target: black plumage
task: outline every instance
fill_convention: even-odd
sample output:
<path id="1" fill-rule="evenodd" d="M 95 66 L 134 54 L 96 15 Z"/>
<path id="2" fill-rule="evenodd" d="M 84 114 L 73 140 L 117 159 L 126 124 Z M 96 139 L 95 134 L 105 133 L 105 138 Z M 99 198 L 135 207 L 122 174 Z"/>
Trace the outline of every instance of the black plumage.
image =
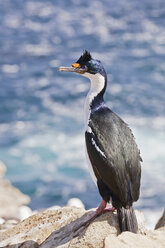
<path id="1" fill-rule="evenodd" d="M 88 94 L 86 102 L 88 112 L 87 126 L 85 136 L 87 152 L 97 181 L 99 192 L 104 202 L 109 202 L 112 198 L 112 204 L 117 210 L 120 227 L 121 231 L 126 231 L 137 232 L 138 228 L 136 217 L 132 206 L 133 202 L 138 200 L 140 190 L 141 168 L 140 162 L 142 161 L 133 135 L 131 130 L 125 122 L 105 105 L 103 97 L 106 89 L 107 81 L 107 77 L 104 68 L 99 60 L 94 60 L 89 52 L 85 51 L 76 63 L 78 63 L 80 68 L 85 68 L 84 72 L 84 76 L 89 77 L 91 81 L 91 88 Z"/>
<path id="2" fill-rule="evenodd" d="M 137 201 L 139 197 L 139 190 L 140 180 L 140 162 L 141 158 L 132 133 L 126 123 L 108 108 L 104 106 L 91 113 L 89 120 L 89 126 L 93 132 L 87 132 L 85 133 L 87 149 L 94 171 L 98 180 L 102 180 L 104 184 L 108 187 L 114 196 L 112 196 L 113 203 L 114 207 L 121 206 L 127 207 L 127 205 L 132 205 L 132 201 Z M 96 146 L 106 155 L 104 156 L 97 151 Z M 95 141 L 96 145 L 93 145 L 92 139 Z M 105 197 L 102 195 L 103 199 Z"/>
<path id="3" fill-rule="evenodd" d="M 125 215 L 132 214 L 134 219 L 134 222 L 130 224 L 132 226 L 127 226 L 128 224 L 120 222 L 121 231 L 130 231 L 137 232 L 137 224 L 132 207 L 133 202 L 138 200 L 140 187 L 141 168 L 140 164 L 141 158 L 132 133 L 131 131 L 125 122 L 108 108 L 104 106 L 92 112 L 89 119 L 89 127 L 91 128 L 91 132 L 85 132 L 86 144 L 88 153 L 95 175 L 96 175 L 99 192 L 102 197 L 106 202 L 110 202 L 110 196 L 112 199 L 112 204 L 118 211 L 119 222 Z M 100 152 L 97 152 L 99 148 Z M 103 153 L 102 155 L 101 150 Z"/>
<path id="4" fill-rule="evenodd" d="M 91 54 L 90 54 L 86 49 L 77 61 L 76 63 L 83 64 L 81 63 L 85 63 L 91 60 L 92 58 Z"/>

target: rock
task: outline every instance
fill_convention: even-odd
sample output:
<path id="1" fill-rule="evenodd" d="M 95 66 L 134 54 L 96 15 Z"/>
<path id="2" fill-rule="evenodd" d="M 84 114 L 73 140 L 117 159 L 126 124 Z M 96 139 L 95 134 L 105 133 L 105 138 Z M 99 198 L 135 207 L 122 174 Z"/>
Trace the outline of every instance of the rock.
<path id="1" fill-rule="evenodd" d="M 16 217 L 17 212 L 19 207 L 28 203 L 29 203 L 30 199 L 27 195 L 23 194 L 20 190 L 15 187 L 9 182 L 7 180 L 3 180 L 2 177 L 4 174 L 6 170 L 6 169 L 5 165 L 1 162 L 0 163 L 0 217 Z"/>
<path id="2" fill-rule="evenodd" d="M 2 218 L 0 218 L 0 225 L 4 224 L 5 222 L 6 221 Z"/>
<path id="3" fill-rule="evenodd" d="M 40 245 L 41 248 L 56 247 L 64 248 L 68 247 L 72 247 L 76 248 L 83 247 L 100 248 L 104 247 L 104 241 L 107 236 L 116 237 L 119 233 L 119 228 L 116 213 L 109 212 L 98 217 L 86 228 L 83 227 L 79 228 L 93 213 L 94 209 L 86 211 L 82 208 L 70 207 L 65 207 L 58 209 L 49 209 L 34 215 L 17 224 L 14 228 L 7 230 L 1 234 L 0 241 L 0 247 L 8 247 L 12 245 L 12 248 L 20 247 L 18 246 L 29 248 L 37 247 Z M 139 227 L 143 228 L 139 230 L 140 234 L 144 232 L 144 223 L 139 223 Z M 141 212 L 138 218 L 138 220 L 143 221 Z M 136 210 L 136 216 L 140 213 Z"/>
<path id="4" fill-rule="evenodd" d="M 52 206 L 46 209 L 49 210 L 56 210 L 62 208 L 58 205 L 53 205 L 55 206 Z"/>
<path id="5" fill-rule="evenodd" d="M 1 217 L 8 216 L 15 216 L 17 212 L 19 206 L 29 203 L 30 199 L 29 197 L 20 192 L 20 190 L 19 190 L 10 184 L 10 182 L 0 180 L 0 215 Z"/>
<path id="6" fill-rule="evenodd" d="M 0 240 L 0 247 L 4 247 L 8 245 L 15 245 L 12 247 L 17 247 L 16 244 L 22 244 L 21 248 L 22 247 L 34 247 L 42 243 L 41 247 L 50 247 L 54 244 L 56 245 L 52 247 L 57 247 L 61 245 L 67 248 L 69 243 L 71 247 L 81 247 L 82 244 L 90 245 L 91 247 L 103 247 L 103 242 L 106 236 L 112 233 L 116 235 L 119 231 L 118 226 L 116 215 L 112 213 L 108 213 L 101 216 L 96 219 L 87 229 L 81 228 L 74 232 L 74 229 L 77 227 L 92 215 L 94 211 L 86 211 L 83 209 L 72 207 L 64 207 L 56 210 L 47 210 L 32 216 L 19 223 L 13 228 L 2 233 Z M 95 246 L 91 246 L 95 242 Z M 26 246 L 22 243 L 26 242 Z"/>
<path id="7" fill-rule="evenodd" d="M 85 210 L 85 207 L 81 200 L 78 198 L 72 198 L 68 200 L 67 205 L 68 206 L 72 207 L 72 206 L 80 208 L 84 208 Z"/>
<path id="8" fill-rule="evenodd" d="M 155 227 L 155 229 L 156 229 L 160 228 L 165 230 L 165 210 L 164 210 L 163 214 L 159 220 L 158 221 Z"/>
<path id="9" fill-rule="evenodd" d="M 72 247 L 77 248 L 84 247 L 99 248 L 103 247 L 104 240 L 107 235 L 110 234 L 117 235 L 119 232 L 119 228 L 116 214 L 111 213 L 107 213 L 99 217 L 94 221 L 86 228 L 82 227 L 80 229 L 76 230 L 77 226 L 78 227 L 88 219 L 92 216 L 93 212 L 92 210 L 84 212 L 80 219 L 79 217 L 76 221 L 68 223 L 69 224 L 55 231 L 42 243 L 40 247 L 42 248 L 53 247 L 58 247 L 63 248 Z M 74 209 L 73 207 L 72 210 Z"/>
<path id="10" fill-rule="evenodd" d="M 164 248 L 165 246 L 165 233 L 158 231 L 153 231 L 155 232 L 150 232 L 150 234 L 146 235 L 139 234 L 135 234 L 130 232 L 124 232 L 117 237 L 110 235 L 105 239 L 105 246 L 103 247 L 107 248 L 111 247 L 112 248 L 136 248 Z"/>
<path id="11" fill-rule="evenodd" d="M 3 177 L 6 171 L 6 167 L 2 161 L 0 161 L 0 179 Z"/>
<path id="12" fill-rule="evenodd" d="M 29 217 L 33 214 L 35 213 L 27 206 L 23 206 L 25 205 L 21 206 L 20 206 L 17 211 L 16 216 L 18 219 L 22 221 L 23 220 Z"/>
<path id="13" fill-rule="evenodd" d="M 146 231 L 146 225 L 144 216 L 142 212 L 137 210 L 135 210 L 135 212 L 138 224 L 138 232 L 142 234 L 146 234 L 147 229 Z"/>
<path id="14" fill-rule="evenodd" d="M 10 218 L 8 219 L 4 218 L 3 221 L 4 219 L 3 223 L 0 224 L 0 233 L 2 233 L 9 229 L 14 227 L 19 221 L 18 219 L 12 218 L 14 219 Z"/>
<path id="15" fill-rule="evenodd" d="M 32 248 L 36 247 L 45 248 L 53 247 L 64 248 L 70 247 L 79 248 L 79 247 L 86 248 L 90 247 L 91 248 L 119 248 L 144 248 L 160 248 L 165 247 L 165 211 L 155 227 L 160 229 L 153 231 L 147 231 L 145 225 L 144 217 L 142 213 L 138 211 L 135 211 L 137 217 L 139 229 L 139 233 L 135 234 L 128 232 L 120 233 L 116 213 L 109 212 L 98 217 L 88 227 L 83 225 L 93 214 L 94 210 L 85 211 L 83 203 L 79 199 L 75 198 L 70 199 L 67 203 L 68 207 L 63 207 L 55 206 L 41 212 L 34 214 L 29 207 L 23 205 L 29 203 L 29 197 L 23 194 L 7 181 L 1 180 L 5 172 L 5 165 L 0 162 L 0 247 L 3 248 L 7 247 L 14 248 Z M 24 221 L 19 222 L 20 219 Z"/>

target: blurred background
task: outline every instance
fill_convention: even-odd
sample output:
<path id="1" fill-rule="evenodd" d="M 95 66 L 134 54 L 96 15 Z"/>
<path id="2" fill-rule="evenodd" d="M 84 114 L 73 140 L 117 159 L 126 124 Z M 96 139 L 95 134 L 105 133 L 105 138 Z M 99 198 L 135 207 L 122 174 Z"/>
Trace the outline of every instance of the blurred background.
<path id="1" fill-rule="evenodd" d="M 164 0 L 117 0 L 88 1 L 78 0 L 49 0 L 45 1 L 39 0 L 0 0 L 0 158 L 7 166 L 6 178 L 22 191 L 32 197 L 29 206 L 33 209 L 42 209 L 54 205 L 65 205 L 69 198 L 76 197 L 81 199 L 85 205 L 86 209 L 96 207 L 100 200 L 99 194 L 88 172 L 84 149 L 84 128 L 83 109 L 85 97 L 90 85 L 88 79 L 73 74 L 57 72 L 57 67 L 62 65 L 69 66 L 78 59 L 84 49 L 91 51 L 93 57 L 101 60 L 107 72 L 109 82 L 105 99 L 108 105 L 129 124 L 134 134 L 143 159 L 142 174 L 141 197 L 135 206 L 144 212 L 149 227 L 153 227 L 165 206 L 165 67 L 165 9 Z"/>

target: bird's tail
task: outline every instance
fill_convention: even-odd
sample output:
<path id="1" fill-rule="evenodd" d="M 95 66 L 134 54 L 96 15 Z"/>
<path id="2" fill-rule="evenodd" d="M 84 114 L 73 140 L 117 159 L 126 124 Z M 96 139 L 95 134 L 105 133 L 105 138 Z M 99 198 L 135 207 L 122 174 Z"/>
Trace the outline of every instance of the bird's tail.
<path id="1" fill-rule="evenodd" d="M 138 229 L 138 225 L 135 213 L 133 207 L 128 208 L 130 209 L 126 209 L 123 207 L 118 209 L 117 208 L 117 212 L 119 223 L 119 225 L 121 232 L 125 231 L 129 231 L 135 233 L 137 233 Z"/>

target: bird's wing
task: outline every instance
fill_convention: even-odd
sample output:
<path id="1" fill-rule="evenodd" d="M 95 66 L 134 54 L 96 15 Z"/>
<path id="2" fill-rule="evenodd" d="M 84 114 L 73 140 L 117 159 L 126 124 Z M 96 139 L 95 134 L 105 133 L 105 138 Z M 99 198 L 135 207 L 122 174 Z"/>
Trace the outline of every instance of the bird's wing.
<path id="1" fill-rule="evenodd" d="M 121 202 L 124 206 L 130 202 L 136 201 L 139 197 L 139 193 L 141 172 L 140 158 L 139 151 L 135 142 L 133 135 L 131 131 L 125 122 L 124 122 L 115 114 L 108 108 L 103 108 L 91 113 L 89 122 L 90 132 L 86 132 L 86 142 L 88 154 L 92 164 L 94 172 L 98 180 L 101 179 Z"/>

